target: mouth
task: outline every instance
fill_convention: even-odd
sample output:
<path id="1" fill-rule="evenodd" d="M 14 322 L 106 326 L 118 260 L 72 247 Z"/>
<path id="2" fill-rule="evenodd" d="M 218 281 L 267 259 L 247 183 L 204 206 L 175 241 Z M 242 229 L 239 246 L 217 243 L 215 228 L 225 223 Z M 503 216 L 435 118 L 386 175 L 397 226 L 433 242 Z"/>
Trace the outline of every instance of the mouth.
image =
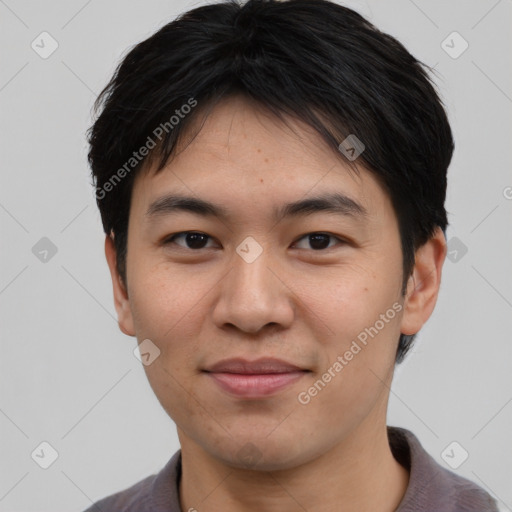
<path id="1" fill-rule="evenodd" d="M 283 390 L 295 383 L 311 370 L 304 369 L 282 360 L 265 358 L 250 362 L 239 358 L 221 361 L 203 371 L 223 391 L 234 396 L 248 398 L 264 398 Z"/>

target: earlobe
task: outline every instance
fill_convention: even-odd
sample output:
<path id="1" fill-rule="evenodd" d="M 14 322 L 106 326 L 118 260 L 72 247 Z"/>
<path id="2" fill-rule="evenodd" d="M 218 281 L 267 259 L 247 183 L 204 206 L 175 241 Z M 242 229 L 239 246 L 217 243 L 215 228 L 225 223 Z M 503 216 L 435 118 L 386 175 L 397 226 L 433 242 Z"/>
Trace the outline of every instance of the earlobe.
<path id="1" fill-rule="evenodd" d="M 408 335 L 416 334 L 426 322 L 431 315 L 436 304 L 440 286 L 442 270 L 447 250 L 445 237 L 442 229 L 438 227 L 433 237 L 417 250 L 415 254 L 415 264 L 412 274 L 409 278 L 404 305 L 404 312 L 401 324 L 401 333 Z"/>
<path id="2" fill-rule="evenodd" d="M 106 235 L 105 244 L 105 254 L 112 280 L 114 301 L 115 306 L 118 317 L 118 324 L 121 331 L 128 336 L 135 336 L 135 333 L 130 303 L 125 285 L 122 280 L 117 268 L 115 244 L 112 237 Z"/>

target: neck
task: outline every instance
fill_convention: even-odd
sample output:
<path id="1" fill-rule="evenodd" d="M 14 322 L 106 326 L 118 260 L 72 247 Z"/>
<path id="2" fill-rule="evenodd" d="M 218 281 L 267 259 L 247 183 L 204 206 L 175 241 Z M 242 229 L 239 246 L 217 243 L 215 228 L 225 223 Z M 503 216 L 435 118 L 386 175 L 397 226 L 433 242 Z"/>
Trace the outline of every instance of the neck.
<path id="1" fill-rule="evenodd" d="M 374 418 L 367 417 L 366 425 L 361 425 L 328 451 L 300 466 L 284 470 L 264 471 L 240 469 L 226 464 L 212 457 L 182 432 L 178 431 L 182 448 L 182 476 L 179 487 L 182 510 L 205 512 L 222 510 L 226 512 L 254 512 L 264 510 L 270 512 L 295 512 L 299 510 L 330 512 L 359 512 L 363 510 L 372 510 L 376 512 L 391 512 L 396 510 L 407 488 L 409 475 L 407 470 L 394 459 L 388 441 L 385 420 L 377 423 Z"/>

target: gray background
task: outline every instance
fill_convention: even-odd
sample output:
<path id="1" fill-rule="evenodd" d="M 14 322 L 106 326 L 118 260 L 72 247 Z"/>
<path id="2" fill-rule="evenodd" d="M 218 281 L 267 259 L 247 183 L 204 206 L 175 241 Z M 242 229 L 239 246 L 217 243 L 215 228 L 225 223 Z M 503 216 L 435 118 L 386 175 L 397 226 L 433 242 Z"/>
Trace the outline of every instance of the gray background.
<path id="1" fill-rule="evenodd" d="M 118 331 L 109 275 L 103 252 L 103 235 L 86 164 L 85 131 L 91 122 L 91 105 L 126 51 L 184 10 L 202 3 L 178 0 L 143 2 L 64 0 L 45 1 L 0 0 L 1 37 L 0 96 L 1 171 L 0 216 L 2 233 L 0 279 L 1 352 L 0 361 L 0 511 L 80 511 L 99 498 L 130 485 L 161 468 L 178 447 L 175 427 L 154 397 L 139 361 L 132 355 L 137 342 Z M 437 309 L 419 336 L 414 350 L 397 371 L 390 398 L 389 423 L 411 429 L 437 461 L 445 465 L 440 453 L 455 440 L 470 454 L 456 472 L 480 484 L 498 499 L 503 510 L 512 510 L 512 395 L 510 330 L 512 326 L 512 205 L 511 140 L 512 85 L 510 60 L 512 2 L 508 0 L 456 1 L 395 0 L 389 1 L 348 2 L 383 30 L 397 37 L 415 56 L 439 71 L 437 82 L 448 109 L 457 147 L 450 170 L 447 206 L 451 225 L 448 231 L 452 261 L 446 261 Z M 30 455 L 45 440 L 60 454 L 48 469 L 42 469 Z M 45 30 L 59 43 L 56 51 L 44 60 L 30 45 Z M 463 42 L 455 36 L 441 44 L 455 30 L 470 44 L 467 50 L 455 59 L 444 51 L 460 52 Z M 38 242 L 46 236 L 58 251 L 45 253 L 48 241 Z M 50 453 L 39 450 L 39 463 Z"/>

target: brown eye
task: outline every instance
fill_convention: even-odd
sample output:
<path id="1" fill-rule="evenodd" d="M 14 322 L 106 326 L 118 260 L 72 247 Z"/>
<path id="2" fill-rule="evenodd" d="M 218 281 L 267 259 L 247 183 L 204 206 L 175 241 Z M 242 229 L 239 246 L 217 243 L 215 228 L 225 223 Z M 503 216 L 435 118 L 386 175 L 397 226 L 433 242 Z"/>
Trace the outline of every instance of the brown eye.
<path id="1" fill-rule="evenodd" d="M 297 247 L 303 249 L 312 249 L 316 251 L 322 250 L 333 247 L 332 245 L 329 245 L 331 241 L 336 240 L 340 242 L 344 242 L 339 238 L 333 235 L 326 233 L 311 233 L 302 237 L 300 240 L 306 240 L 306 244 L 310 247 Z"/>
<path id="2" fill-rule="evenodd" d="M 165 241 L 165 245 L 169 244 L 174 243 L 179 246 L 188 249 L 197 250 L 205 248 L 210 236 L 204 233 L 196 232 L 183 232 L 174 235 L 169 238 Z M 177 243 L 176 240 L 183 240 L 184 244 L 182 243 Z"/>

